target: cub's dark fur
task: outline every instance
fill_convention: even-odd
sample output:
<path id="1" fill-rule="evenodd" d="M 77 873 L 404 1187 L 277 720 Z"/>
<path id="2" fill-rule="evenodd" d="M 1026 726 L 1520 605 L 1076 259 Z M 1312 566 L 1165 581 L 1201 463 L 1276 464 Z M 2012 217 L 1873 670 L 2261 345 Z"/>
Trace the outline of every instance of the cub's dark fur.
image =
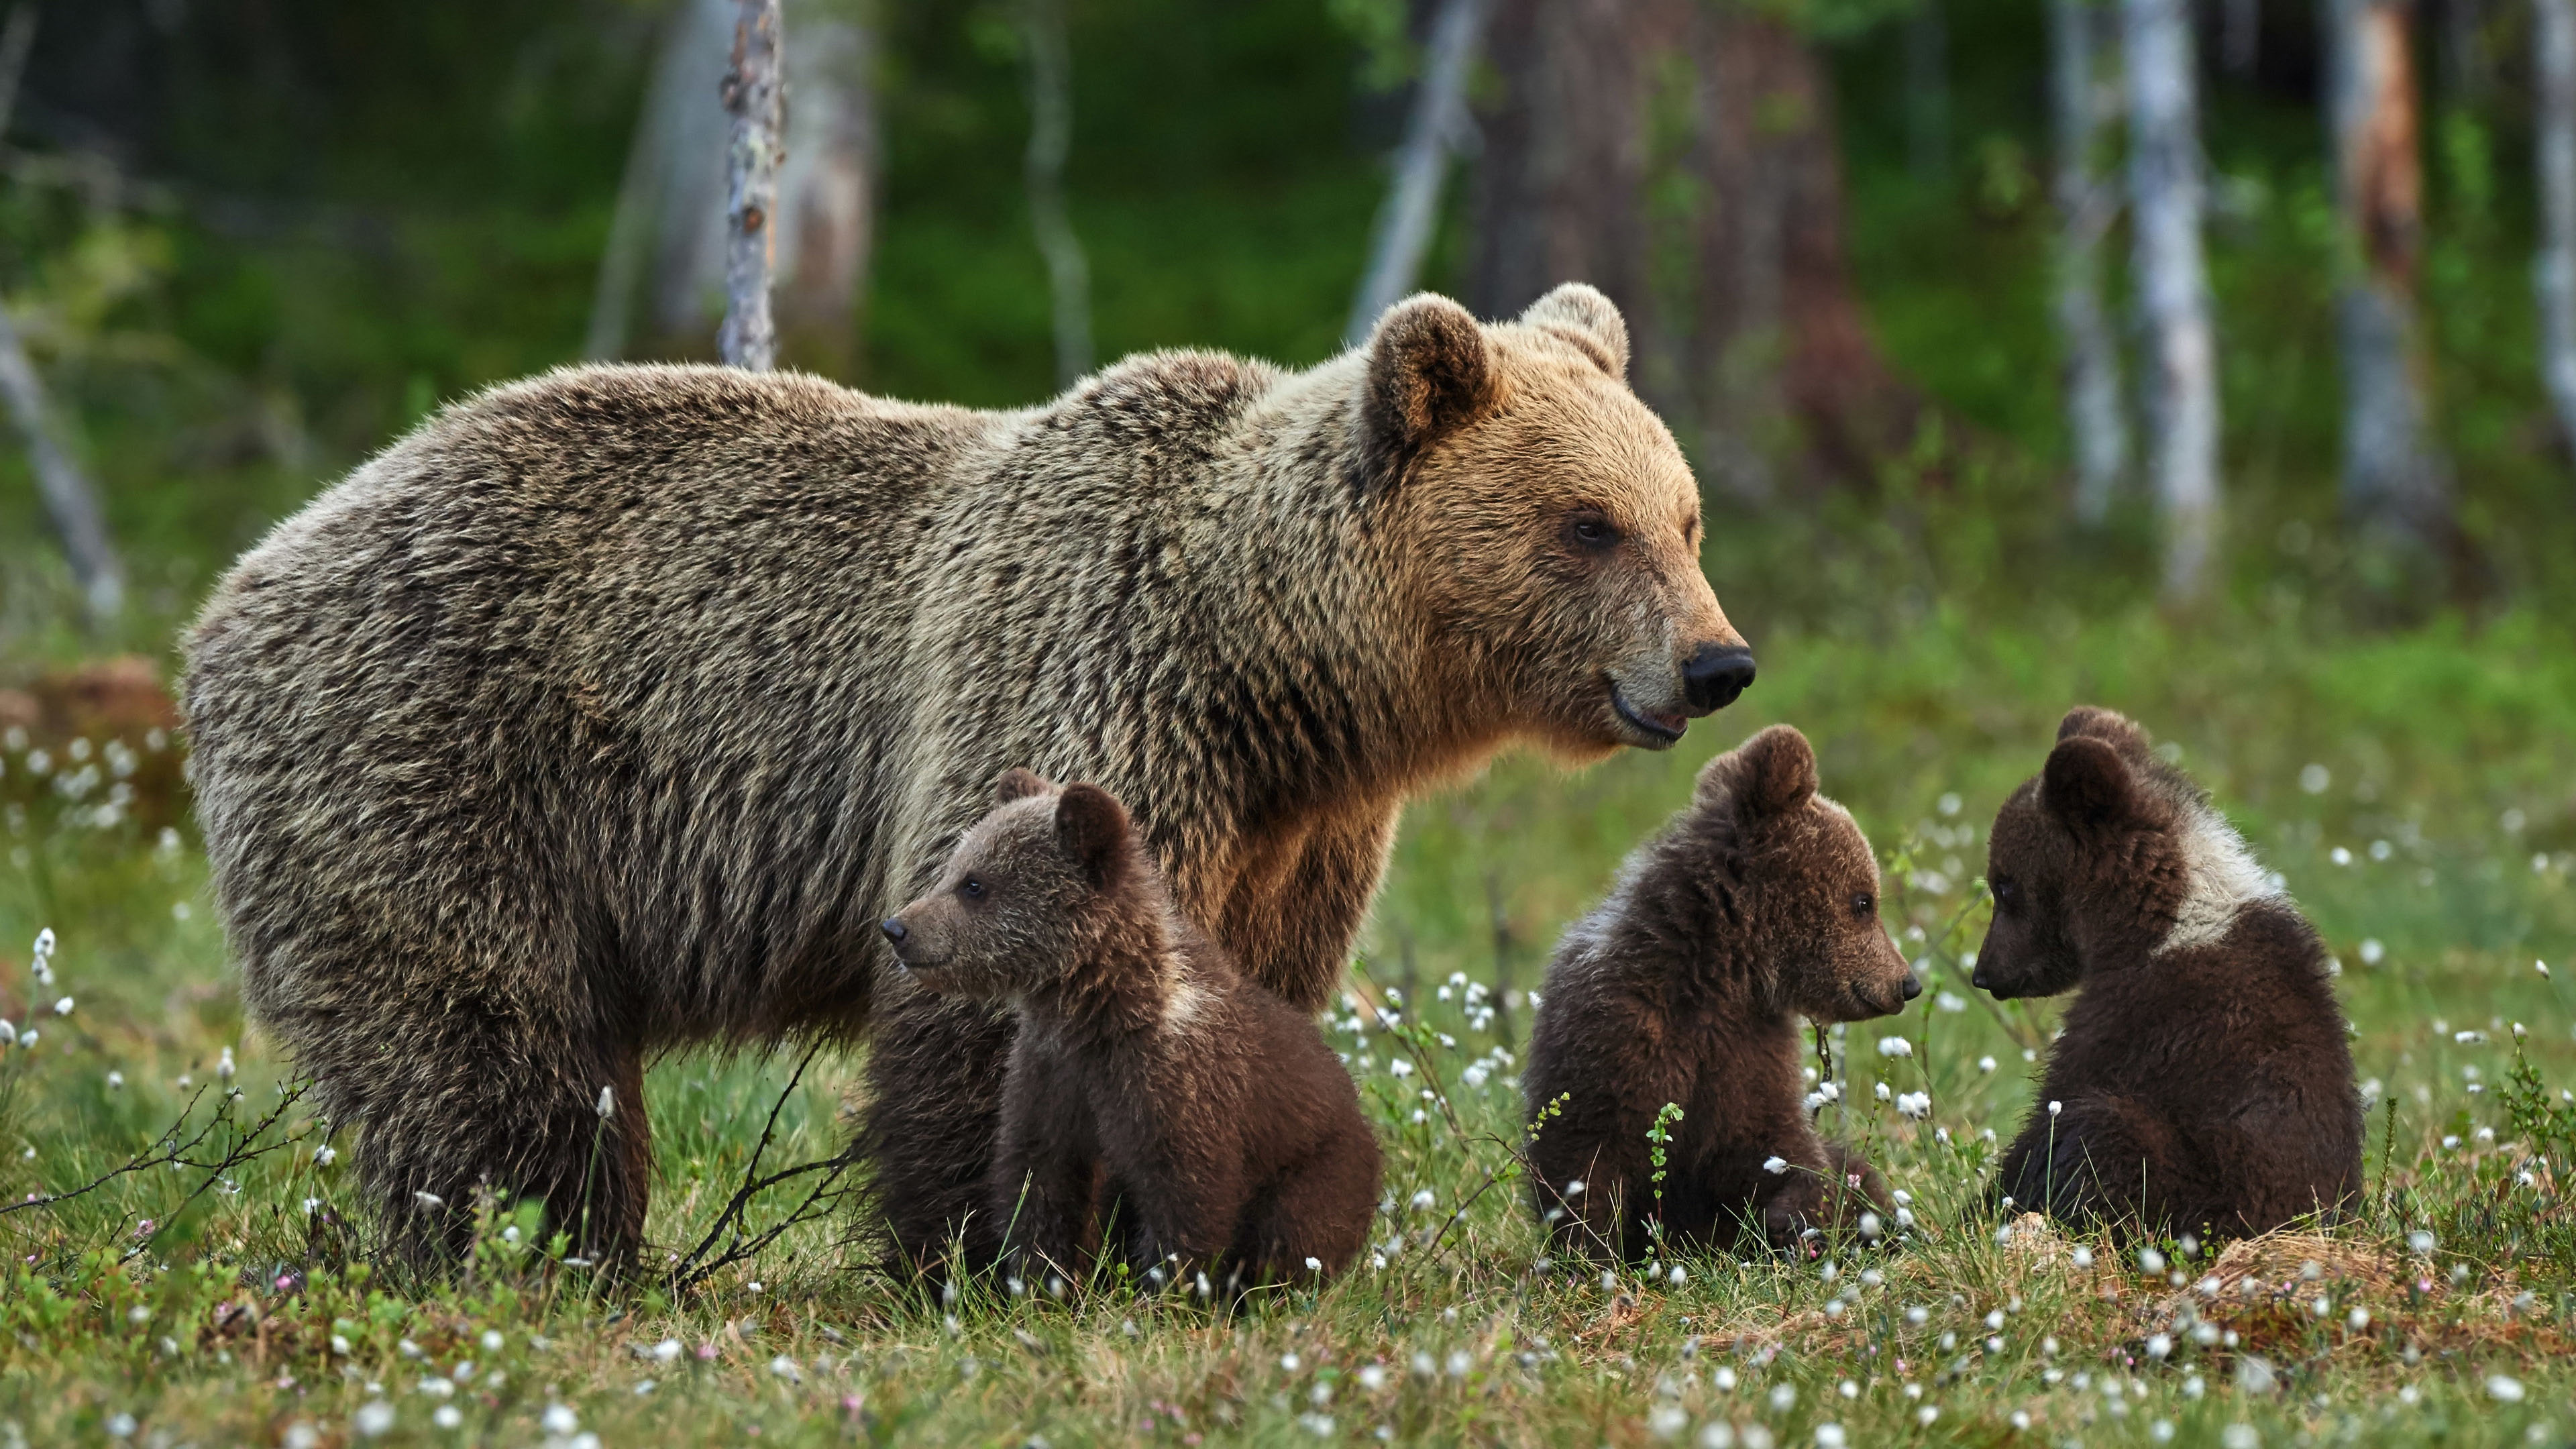
<path id="1" fill-rule="evenodd" d="M 1879 919 L 1876 858 L 1847 811 L 1817 793 L 1815 756 L 1796 729 L 1775 725 L 1702 769 L 1691 806 L 1630 858 L 1609 901 L 1567 933 L 1550 968 L 1524 1075 L 1538 1206 L 1561 1245 L 1640 1259 L 1652 1249 L 1646 1225 L 1660 1211 L 1668 1239 L 1731 1244 L 1748 1218 L 1775 1245 L 1886 1200 L 1884 1187 L 1868 1164 L 1814 1132 L 1804 1103 L 1799 1012 L 1820 1021 L 1854 1021 L 1898 1012 L 1921 988 Z M 1648 1133 L 1668 1102 L 1684 1109 L 1668 1147 L 1660 1210 L 1654 1198 Z"/>
<path id="2" fill-rule="evenodd" d="M 934 888 L 883 925 L 913 979 L 931 990 L 979 1001 L 1017 1001 L 1020 1023 L 1004 1081 L 1001 1137 L 990 1175 L 989 1211 L 1005 1228 L 1008 1259 L 1023 1272 L 1055 1271 L 1078 1284 L 1102 1248 L 1144 1273 L 1176 1268 L 1185 1280 L 1216 1266 L 1236 1284 L 1308 1281 L 1343 1270 L 1363 1245 L 1380 1185 L 1380 1156 L 1349 1077 L 1307 1018 L 1239 971 L 1232 957 L 1181 915 L 1119 802 L 1091 784 L 1057 787 L 1024 770 L 1009 771 L 997 784 L 998 807 L 966 834 Z M 1104 1246 L 1101 1226 L 1114 1216 L 1121 1238 Z"/>
<path id="3" fill-rule="evenodd" d="M 2202 789 L 2152 752 L 2147 735 L 2122 715 L 2086 706 L 2068 713 L 2042 775 L 2023 784 L 2001 809 L 1990 840 L 1989 876 L 1996 907 L 1974 982 L 2000 998 L 2048 995 L 2083 986 L 2067 1012 L 2030 1117 L 2003 1159 L 1995 1191 L 2064 1219 L 2164 1233 L 2257 1234 L 2346 1201 L 2360 1186 L 2363 1116 L 2327 953 L 2310 924 L 2265 876 Z"/>

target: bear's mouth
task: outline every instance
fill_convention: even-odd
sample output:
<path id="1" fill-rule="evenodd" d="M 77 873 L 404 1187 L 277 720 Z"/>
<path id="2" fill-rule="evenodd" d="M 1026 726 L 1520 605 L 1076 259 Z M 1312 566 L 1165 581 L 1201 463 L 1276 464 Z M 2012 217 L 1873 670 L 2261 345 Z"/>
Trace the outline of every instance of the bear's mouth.
<path id="1" fill-rule="evenodd" d="M 1688 722 L 1686 716 L 1677 713 L 1669 716 L 1637 709 L 1627 701 L 1616 680 L 1605 676 L 1614 713 L 1637 733 L 1646 737 L 1647 747 L 1660 749 L 1667 747 L 1683 738 Z"/>

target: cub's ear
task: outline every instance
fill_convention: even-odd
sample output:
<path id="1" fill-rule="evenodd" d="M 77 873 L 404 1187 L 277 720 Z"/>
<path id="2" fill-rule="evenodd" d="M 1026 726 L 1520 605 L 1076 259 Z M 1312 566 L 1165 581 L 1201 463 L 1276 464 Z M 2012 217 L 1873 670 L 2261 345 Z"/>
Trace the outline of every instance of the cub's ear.
<path id="1" fill-rule="evenodd" d="M 2124 715 L 2098 706 L 2080 705 L 2070 710 L 2061 721 L 2056 738 L 2060 742 L 2079 737 L 2103 740 L 2120 753 L 2133 759 L 2144 759 L 2151 753 L 2152 743 L 2145 731 Z"/>
<path id="2" fill-rule="evenodd" d="M 1801 805 L 1814 796 L 1818 788 L 1817 766 L 1810 742 L 1793 726 L 1776 725 L 1765 728 L 1728 755 L 1719 757 L 1703 775 L 1703 792 L 1716 776 L 1722 776 L 1741 815 L 1752 818 L 1776 815 Z"/>
<path id="3" fill-rule="evenodd" d="M 2113 743 L 2089 734 L 2062 740 L 2051 752 L 2042 775 L 2042 803 L 2047 810 L 2066 824 L 2079 827 L 2098 827 L 2122 824 L 2141 816 L 2137 786 L 2129 766 Z"/>
<path id="4" fill-rule="evenodd" d="M 1500 383 L 1490 346 L 1478 321 L 1457 303 L 1436 295 L 1422 293 L 1390 307 L 1377 322 L 1368 345 L 1367 374 L 1358 400 L 1359 420 L 1357 443 L 1362 474 L 1376 487 L 1394 482 L 1411 462 L 1440 437 L 1493 411 L 1499 403 Z"/>
<path id="5" fill-rule="evenodd" d="M 994 802 L 998 805 L 1047 793 L 1052 787 L 1049 782 L 1026 768 L 1015 767 L 1006 771 L 997 778 L 994 788 Z"/>
<path id="6" fill-rule="evenodd" d="M 1065 787 L 1058 800 L 1055 819 L 1059 845 L 1095 889 L 1108 889 L 1123 879 L 1131 857 L 1130 820 L 1119 800 L 1095 785 L 1080 783 Z"/>
<path id="7" fill-rule="evenodd" d="M 1586 283 L 1570 282 L 1561 284 L 1527 308 L 1518 320 L 1524 325 L 1549 332 L 1578 349 L 1611 378 L 1625 380 L 1631 345 L 1623 317 L 1609 297 Z"/>

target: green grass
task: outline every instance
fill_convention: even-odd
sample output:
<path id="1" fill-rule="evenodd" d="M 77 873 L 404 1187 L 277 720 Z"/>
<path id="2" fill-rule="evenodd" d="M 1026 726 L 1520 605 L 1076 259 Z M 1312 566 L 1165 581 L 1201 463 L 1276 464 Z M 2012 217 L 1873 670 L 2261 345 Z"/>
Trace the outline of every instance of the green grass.
<path id="1" fill-rule="evenodd" d="M 2571 1167 L 2569 1118 L 2538 1118 L 2576 1078 L 2576 652 L 2560 626 L 2527 616 L 2358 638 L 2229 615 L 2186 625 L 2135 612 L 1978 628 L 1939 608 L 1850 643 L 1784 622 L 1764 634 L 1761 686 L 1670 755 L 1629 754 L 1579 775 L 1520 759 L 1413 809 L 1361 958 L 1361 980 L 1404 997 L 1409 1043 L 1346 1004 L 1327 1028 L 1353 1060 L 1388 1152 L 1387 1265 L 1232 1316 L 1105 1286 L 1068 1304 L 970 1283 L 949 1300 L 875 1276 L 846 1216 L 810 1222 L 691 1293 L 609 1286 L 548 1259 L 524 1219 L 496 1218 L 460 1282 L 428 1285 L 371 1275 L 343 1167 L 318 1160 L 324 1130 L 290 1108 L 268 1154 L 219 1172 L 158 1168 L 0 1219 L 11 1254 L 0 1317 L 0 1443 L 100 1442 L 132 1415 L 136 1442 L 344 1442 L 372 1402 L 391 1408 L 385 1443 L 538 1442 L 588 1432 L 618 1443 L 1239 1441 L 1680 1442 L 1811 1443 L 1832 1423 L 1853 1443 L 2096 1443 L 2213 1442 L 2241 1423 L 2263 1443 L 2564 1441 L 2576 1428 L 2576 1370 L 2566 1366 L 2576 1230 L 2559 1189 Z M 2153 1277 L 2109 1248 L 2024 1229 L 2008 1244 L 1972 1217 L 1996 1134 L 2016 1125 L 2052 1009 L 1999 1008 L 1967 988 L 1957 955 L 1976 941 L 1983 826 L 2078 698 L 2129 708 L 2177 746 L 2314 916 L 2340 957 L 2361 1075 L 2378 1084 L 2366 1209 L 2347 1225 L 2167 1268 L 2223 1281 L 2216 1299 Z M 1600 893 L 1621 855 L 1678 803 L 1707 754 L 1779 718 L 1816 738 L 1828 791 L 1852 806 L 1890 863 L 1890 922 L 1930 976 L 1923 1003 L 1845 1034 L 1848 1106 L 1827 1111 L 1912 1196 L 1913 1239 L 1893 1255 L 1835 1246 L 1824 1263 L 1686 1253 L 1648 1276 L 1548 1263 L 1513 1179 L 1514 1061 L 1526 1000 L 1477 1032 L 1456 979 L 1532 988 L 1557 930 Z M 89 1181 L 153 1141 L 205 1085 L 242 1090 L 233 1117 L 271 1110 L 285 1064 L 241 1020 L 192 837 L 124 820 L 103 828 L 0 751 L 0 1013 L 43 1034 L 0 1058 L 0 1203 Z M 687 1056 L 654 1069 L 655 1254 L 685 1251 L 731 1196 L 794 1061 Z M 771 1165 L 836 1151 L 859 1063 L 828 1056 L 785 1101 Z M 25 945 L 45 925 L 59 932 L 58 983 L 32 1000 Z M 1873 1090 L 1931 1092 L 1931 1120 L 1902 1121 Z M 784 1187 L 753 1208 L 770 1223 L 795 1199 Z M 2518 1051 L 2542 1085 L 2514 1086 Z"/>

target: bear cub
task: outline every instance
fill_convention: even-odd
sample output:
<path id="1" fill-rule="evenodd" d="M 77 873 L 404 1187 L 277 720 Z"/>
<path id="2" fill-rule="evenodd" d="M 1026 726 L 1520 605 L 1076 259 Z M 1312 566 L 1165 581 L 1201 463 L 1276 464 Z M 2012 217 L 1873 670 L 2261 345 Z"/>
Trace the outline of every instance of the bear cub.
<path id="1" fill-rule="evenodd" d="M 1820 1022 L 1856 1021 L 1898 1013 L 1921 987 L 1880 919 L 1876 856 L 1849 813 L 1819 792 L 1814 752 L 1798 730 L 1774 725 L 1702 768 L 1691 805 L 1630 857 L 1608 901 L 1567 933 L 1548 971 L 1524 1077 L 1536 1206 L 1562 1248 L 1639 1260 L 1656 1250 L 1649 1227 L 1659 1213 L 1666 1241 L 1731 1247 L 1747 1228 L 1776 1247 L 1889 1205 L 1877 1173 L 1843 1145 L 1820 1138 L 1809 1118 L 1798 1015 Z M 1668 1103 L 1678 1105 L 1658 1205 L 1648 1137 Z"/>
<path id="2" fill-rule="evenodd" d="M 964 835 L 934 888 L 882 924 L 909 978 L 935 993 L 1016 1004 L 1020 1022 L 1004 1080 L 1000 1129 L 985 1208 L 1004 1229 L 1006 1269 L 1033 1281 L 1049 1273 L 1077 1286 L 1104 1256 L 1158 1283 L 1220 1273 L 1231 1288 L 1315 1280 L 1345 1268 L 1364 1244 L 1380 1188 L 1380 1154 L 1349 1076 L 1310 1020 L 1242 973 L 1233 958 L 1179 911 L 1120 802 L 1092 784 L 1056 785 L 1018 768 L 999 777 L 995 808 Z"/>
<path id="3" fill-rule="evenodd" d="M 1990 837 L 1988 878 L 1995 909 L 1973 982 L 1998 998 L 2043 996 L 2083 988 L 2066 1011 L 2031 1115 L 2003 1158 L 1994 1193 L 2070 1222 L 2159 1235 L 2257 1234 L 2344 1203 L 2359 1189 L 2364 1121 L 2327 950 L 2295 905 L 2271 883 L 2204 791 L 2156 754 L 2139 726 L 2109 710 L 2081 706 L 2066 715 L 2042 774 L 2022 785 L 2001 809 Z"/>

